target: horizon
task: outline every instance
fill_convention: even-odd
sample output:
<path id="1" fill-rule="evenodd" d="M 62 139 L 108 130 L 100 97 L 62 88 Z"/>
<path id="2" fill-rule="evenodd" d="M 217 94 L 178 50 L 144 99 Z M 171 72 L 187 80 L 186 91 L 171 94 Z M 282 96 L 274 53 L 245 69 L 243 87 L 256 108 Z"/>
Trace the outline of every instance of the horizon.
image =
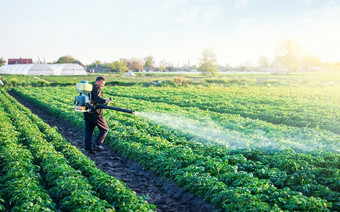
<path id="1" fill-rule="evenodd" d="M 174 0 L 158 1 L 154 0 L 140 1 L 112 1 L 104 0 L 96 2 L 75 0 L 70 2 L 62 1 L 16 1 L 0 0 L 2 7 L 2 13 L 0 13 L 1 33 L 1 47 L 0 56 L 6 60 L 10 58 L 32 58 L 34 62 L 39 59 L 48 62 L 56 61 L 61 56 L 69 55 L 85 64 L 90 64 L 96 60 L 107 63 L 124 58 L 143 58 L 152 55 L 157 65 L 163 60 L 171 63 L 176 66 L 186 64 L 197 65 L 203 49 L 210 48 L 216 54 L 218 64 L 236 66 L 247 64 L 257 65 L 259 59 L 263 56 L 271 60 L 275 57 L 275 49 L 283 39 L 290 38 L 302 46 L 303 55 L 309 54 L 318 57 L 324 62 L 339 63 L 340 47 L 340 2 L 335 0 L 324 1 L 318 0 L 285 1 L 269 0 L 235 0 L 231 1 L 215 0 Z"/>

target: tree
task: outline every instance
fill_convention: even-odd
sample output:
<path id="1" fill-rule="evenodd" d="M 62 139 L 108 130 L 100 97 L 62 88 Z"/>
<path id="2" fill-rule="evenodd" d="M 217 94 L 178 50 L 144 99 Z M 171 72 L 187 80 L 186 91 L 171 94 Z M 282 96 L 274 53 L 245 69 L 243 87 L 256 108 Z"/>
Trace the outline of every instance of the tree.
<path id="1" fill-rule="evenodd" d="M 120 73 L 122 75 L 127 72 L 129 71 L 129 69 L 125 63 L 124 62 L 116 61 L 113 63 L 113 67 L 112 71 L 113 70 Z"/>
<path id="2" fill-rule="evenodd" d="M 59 59 L 55 62 L 59 64 L 62 63 L 73 63 L 77 61 L 76 59 L 71 56 L 65 55 L 67 56 L 63 56 L 59 58 Z"/>
<path id="3" fill-rule="evenodd" d="M 155 62 L 153 56 L 150 55 L 150 56 L 145 57 L 144 59 L 145 63 L 144 64 L 144 68 L 148 67 L 149 66 L 154 66 Z"/>
<path id="4" fill-rule="evenodd" d="M 305 55 L 299 63 L 300 66 L 302 71 L 320 70 L 323 66 L 321 59 L 315 56 L 309 55 Z"/>
<path id="5" fill-rule="evenodd" d="M 299 66 L 298 65 L 298 60 L 301 54 L 301 49 L 300 45 L 293 40 L 288 38 L 285 38 L 279 45 L 277 49 L 277 55 L 275 61 L 285 68 L 286 68 L 288 72 L 297 71 Z"/>
<path id="6" fill-rule="evenodd" d="M 4 65 L 6 62 L 7 61 L 2 58 L 0 58 L 0 66 Z"/>
<path id="7" fill-rule="evenodd" d="M 105 63 L 103 64 L 103 68 L 109 72 L 111 71 L 115 71 L 115 67 L 114 62 L 110 62 L 112 63 Z"/>
<path id="8" fill-rule="evenodd" d="M 229 64 L 225 64 L 225 66 L 224 66 L 226 71 L 230 71 L 232 68 Z"/>
<path id="9" fill-rule="evenodd" d="M 136 71 L 142 71 L 144 67 L 143 65 L 143 61 L 139 59 L 135 58 L 133 58 L 129 61 L 128 66 L 129 68 Z"/>
<path id="10" fill-rule="evenodd" d="M 217 71 L 217 67 L 216 63 L 217 61 L 216 56 L 212 51 L 212 49 L 206 48 L 208 49 L 204 49 L 202 53 L 202 58 L 200 58 L 200 67 L 197 69 L 205 76 L 210 76 L 208 77 L 215 76 Z"/>
<path id="11" fill-rule="evenodd" d="M 95 68 L 96 66 L 101 64 L 101 61 L 97 60 L 94 61 L 94 62 L 86 66 L 89 68 Z"/>
<path id="12" fill-rule="evenodd" d="M 127 66 L 128 66 L 129 60 L 125 58 L 120 58 L 119 61 L 120 62 L 126 65 Z"/>
<path id="13" fill-rule="evenodd" d="M 269 67 L 269 61 L 267 57 L 263 56 L 261 56 L 258 62 L 260 72 L 261 71 L 266 71 Z"/>
<path id="14" fill-rule="evenodd" d="M 166 68 L 168 64 L 165 60 L 163 60 L 159 63 L 159 67 L 158 70 L 161 71 L 166 71 Z"/>

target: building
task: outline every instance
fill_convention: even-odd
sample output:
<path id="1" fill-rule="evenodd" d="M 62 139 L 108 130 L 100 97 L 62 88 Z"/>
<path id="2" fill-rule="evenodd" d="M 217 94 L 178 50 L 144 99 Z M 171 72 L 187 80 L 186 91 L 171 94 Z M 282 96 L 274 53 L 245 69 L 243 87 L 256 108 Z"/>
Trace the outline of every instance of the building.
<path id="1" fill-rule="evenodd" d="M 16 59 L 8 59 L 8 65 L 19 64 L 32 64 L 33 62 L 33 60 L 28 58 L 20 58 Z"/>

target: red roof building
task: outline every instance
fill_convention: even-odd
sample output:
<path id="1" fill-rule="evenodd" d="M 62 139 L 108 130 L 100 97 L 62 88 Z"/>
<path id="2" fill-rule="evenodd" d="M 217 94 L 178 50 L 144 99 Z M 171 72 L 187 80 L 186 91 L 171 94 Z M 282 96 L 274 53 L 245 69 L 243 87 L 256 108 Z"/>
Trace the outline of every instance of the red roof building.
<path id="1" fill-rule="evenodd" d="M 8 65 L 17 64 L 32 64 L 33 62 L 33 60 L 32 59 L 28 59 L 20 58 L 18 59 L 8 59 Z"/>

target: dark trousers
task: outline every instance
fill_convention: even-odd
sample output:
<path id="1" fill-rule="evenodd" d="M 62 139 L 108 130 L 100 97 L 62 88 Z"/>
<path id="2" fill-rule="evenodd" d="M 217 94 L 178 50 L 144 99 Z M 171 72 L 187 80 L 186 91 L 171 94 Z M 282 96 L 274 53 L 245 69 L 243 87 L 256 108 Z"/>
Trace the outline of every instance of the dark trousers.
<path id="1" fill-rule="evenodd" d="M 108 132 L 109 128 L 104 118 L 103 117 L 89 116 L 84 116 L 85 124 L 85 150 L 90 150 L 92 149 L 91 145 L 93 132 L 96 126 L 97 126 L 99 130 L 99 134 L 95 141 L 95 144 L 98 145 L 102 144 Z"/>

